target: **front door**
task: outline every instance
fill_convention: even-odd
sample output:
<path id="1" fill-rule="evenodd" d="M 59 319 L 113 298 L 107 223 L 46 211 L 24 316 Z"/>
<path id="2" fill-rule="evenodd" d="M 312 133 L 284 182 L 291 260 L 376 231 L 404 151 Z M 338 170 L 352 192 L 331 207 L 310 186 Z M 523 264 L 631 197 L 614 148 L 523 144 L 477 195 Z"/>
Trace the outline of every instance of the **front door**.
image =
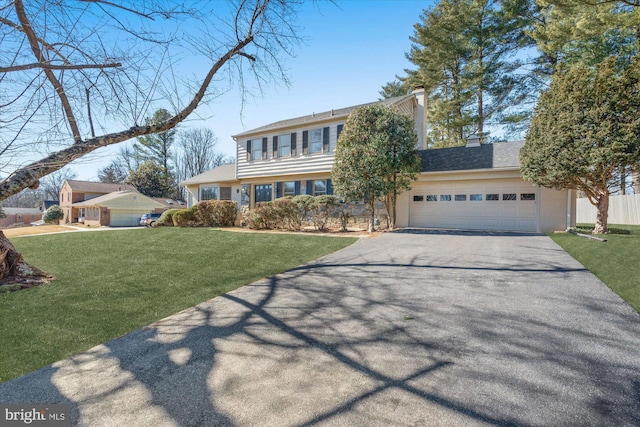
<path id="1" fill-rule="evenodd" d="M 267 202 L 272 200 L 272 184 L 265 184 L 261 185 L 255 185 L 255 203 L 262 202 Z"/>

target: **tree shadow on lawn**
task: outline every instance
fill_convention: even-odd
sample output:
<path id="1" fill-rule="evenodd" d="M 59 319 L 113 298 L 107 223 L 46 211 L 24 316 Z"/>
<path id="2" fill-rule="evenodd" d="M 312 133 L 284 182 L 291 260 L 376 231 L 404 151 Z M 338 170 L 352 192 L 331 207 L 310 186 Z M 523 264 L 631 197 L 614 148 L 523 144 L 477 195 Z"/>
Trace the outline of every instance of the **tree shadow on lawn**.
<path id="1" fill-rule="evenodd" d="M 480 424 L 512 426 L 545 425 L 640 425 L 640 316 L 604 290 L 582 269 L 552 263 L 537 265 L 526 252 L 517 256 L 518 270 L 485 261 L 480 265 L 467 267 L 448 255 L 389 256 L 384 241 L 358 242 L 358 251 L 348 249 L 277 276 L 249 285 L 37 372 L 0 385 L 0 397 L 20 387 L 13 397 L 33 396 L 30 386 L 47 391 L 36 394 L 50 403 L 73 403 L 73 424 L 154 425 L 316 425 L 326 423 L 354 425 L 425 424 Z M 583 292 L 574 292 L 578 282 Z"/>

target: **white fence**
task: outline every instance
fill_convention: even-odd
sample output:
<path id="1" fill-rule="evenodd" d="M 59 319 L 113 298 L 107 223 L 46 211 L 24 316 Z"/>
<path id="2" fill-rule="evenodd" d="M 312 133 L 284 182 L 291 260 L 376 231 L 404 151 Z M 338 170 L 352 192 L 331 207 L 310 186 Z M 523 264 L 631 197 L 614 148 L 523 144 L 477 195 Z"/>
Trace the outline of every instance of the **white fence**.
<path id="1" fill-rule="evenodd" d="M 623 224 L 640 225 L 640 194 L 612 196 L 611 195 L 608 214 L 608 224 Z M 576 223 L 595 223 L 597 208 L 591 204 L 587 198 L 578 198 L 577 201 Z"/>

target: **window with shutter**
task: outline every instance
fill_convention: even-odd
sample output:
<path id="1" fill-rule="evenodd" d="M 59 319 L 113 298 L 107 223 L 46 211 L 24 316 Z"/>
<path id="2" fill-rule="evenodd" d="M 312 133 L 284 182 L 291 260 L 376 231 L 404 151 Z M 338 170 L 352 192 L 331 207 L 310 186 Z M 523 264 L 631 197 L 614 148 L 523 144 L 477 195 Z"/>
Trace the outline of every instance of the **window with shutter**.
<path id="1" fill-rule="evenodd" d="M 308 148 L 309 140 L 309 131 L 303 131 L 302 151 L 303 156 L 304 155 L 309 154 L 309 146 Z"/>
<path id="2" fill-rule="evenodd" d="M 252 140 L 249 145 L 251 148 L 251 160 L 261 160 L 262 158 L 262 144 L 261 140 Z"/>
<path id="3" fill-rule="evenodd" d="M 279 156 L 279 138 L 278 136 L 274 136 L 273 138 L 272 147 L 272 157 L 274 158 L 278 158 Z"/>
<path id="4" fill-rule="evenodd" d="M 280 135 L 278 138 L 279 148 L 278 146 L 279 152 L 279 156 L 282 157 L 289 157 L 292 153 L 291 140 L 291 136 L 290 134 L 286 134 L 284 135 Z"/>
<path id="5" fill-rule="evenodd" d="M 329 140 L 330 132 L 330 128 L 328 127 L 324 127 L 322 131 L 322 151 L 325 152 L 329 152 L 330 150 Z"/>
<path id="6" fill-rule="evenodd" d="M 310 153 L 318 153 L 322 152 L 323 148 L 323 133 L 321 128 L 317 129 L 311 130 L 307 133 L 309 133 L 309 139 Z"/>
<path id="7" fill-rule="evenodd" d="M 246 143 L 246 160 L 248 161 L 252 160 L 252 141 L 250 140 L 249 139 Z"/>
<path id="8" fill-rule="evenodd" d="M 262 160 L 266 160 L 267 159 L 268 143 L 268 138 L 264 137 L 262 140 Z"/>
<path id="9" fill-rule="evenodd" d="M 291 134 L 291 156 L 296 156 L 297 154 L 297 148 L 296 144 L 297 140 L 297 135 L 295 132 Z"/>

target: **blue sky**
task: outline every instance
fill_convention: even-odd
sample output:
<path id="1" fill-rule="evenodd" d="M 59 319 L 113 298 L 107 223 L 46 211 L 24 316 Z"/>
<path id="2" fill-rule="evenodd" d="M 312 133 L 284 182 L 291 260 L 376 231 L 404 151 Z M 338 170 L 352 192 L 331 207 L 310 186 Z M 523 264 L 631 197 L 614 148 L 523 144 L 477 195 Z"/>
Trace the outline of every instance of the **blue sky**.
<path id="1" fill-rule="evenodd" d="M 284 58 L 284 64 L 291 82 L 290 86 L 267 87 L 263 94 L 248 99 L 243 110 L 238 90 L 232 90 L 197 110 L 198 115 L 207 119 L 193 119 L 182 125 L 182 129 L 193 127 L 207 127 L 213 130 L 218 138 L 217 150 L 229 156 L 235 156 L 235 144 L 231 135 L 276 121 L 323 111 L 374 101 L 378 99 L 380 87 L 411 66 L 404 56 L 411 46 L 409 38 L 413 33 L 413 25 L 417 23 L 423 10 L 431 5 L 431 1 L 401 0 L 343 0 L 335 5 L 327 2 L 307 2 L 299 16 L 300 35 L 305 38 L 305 43 L 297 47 L 295 58 Z M 78 175 L 78 179 L 97 180 L 97 170 L 108 164 L 120 147 L 116 146 L 101 150 L 89 160 L 85 159 L 70 166 Z"/>

